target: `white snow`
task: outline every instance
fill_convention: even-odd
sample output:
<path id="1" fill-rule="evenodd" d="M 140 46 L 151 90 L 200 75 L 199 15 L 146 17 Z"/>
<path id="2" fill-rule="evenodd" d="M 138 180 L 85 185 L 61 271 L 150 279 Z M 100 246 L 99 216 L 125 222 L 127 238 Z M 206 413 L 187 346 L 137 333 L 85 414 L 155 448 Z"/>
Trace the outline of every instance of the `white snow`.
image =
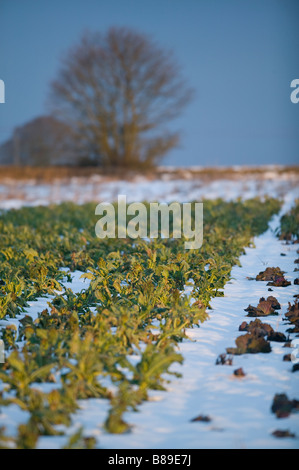
<path id="1" fill-rule="evenodd" d="M 73 177 L 66 180 L 55 179 L 52 183 L 43 183 L 25 180 L 18 181 L 7 179 L 0 181 L 0 209 L 8 209 L 26 206 L 46 205 L 52 203 L 58 203 L 64 201 L 72 201 L 80 204 L 86 202 L 112 202 L 117 200 L 117 195 L 126 194 L 128 203 L 148 201 L 170 202 L 174 201 L 183 202 L 200 201 L 204 199 L 214 199 L 220 197 L 230 201 L 239 197 L 246 199 L 257 196 L 262 197 L 266 196 L 283 197 L 289 190 L 298 188 L 298 174 L 294 172 L 280 172 L 274 167 L 269 166 L 260 177 L 254 177 L 241 172 L 238 176 L 230 179 L 217 179 L 209 182 L 203 178 L 193 176 L 190 170 L 184 179 L 174 179 L 169 172 L 159 179 L 150 180 L 142 176 L 135 177 L 131 181 L 125 180 L 114 180 L 96 175 L 86 178 Z"/>

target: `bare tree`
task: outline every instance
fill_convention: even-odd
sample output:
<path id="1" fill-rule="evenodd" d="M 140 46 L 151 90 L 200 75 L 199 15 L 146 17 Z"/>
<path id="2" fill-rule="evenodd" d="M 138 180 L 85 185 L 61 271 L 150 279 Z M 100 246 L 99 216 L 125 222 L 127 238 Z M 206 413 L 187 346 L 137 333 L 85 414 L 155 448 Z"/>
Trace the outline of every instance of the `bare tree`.
<path id="1" fill-rule="evenodd" d="M 166 128 L 169 121 L 177 117 L 179 113 L 189 101 L 192 93 L 186 85 L 179 68 L 171 53 L 162 50 L 150 39 L 146 36 L 126 28 L 112 28 L 104 35 L 97 33 L 86 33 L 79 44 L 69 51 L 64 59 L 56 80 L 51 85 L 50 104 L 57 117 L 65 119 L 72 130 L 74 149 L 79 150 L 82 158 L 95 161 L 104 166 L 134 167 L 143 165 L 151 166 L 158 162 L 169 150 L 178 144 L 179 138 L 178 132 L 171 132 Z"/>

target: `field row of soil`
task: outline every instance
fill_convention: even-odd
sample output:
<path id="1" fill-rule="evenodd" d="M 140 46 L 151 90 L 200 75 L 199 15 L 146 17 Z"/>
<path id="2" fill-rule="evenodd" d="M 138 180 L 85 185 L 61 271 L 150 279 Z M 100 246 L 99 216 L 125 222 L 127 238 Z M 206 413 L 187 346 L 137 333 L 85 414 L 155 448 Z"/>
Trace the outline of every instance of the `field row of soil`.
<path id="1" fill-rule="evenodd" d="M 253 167 L 255 166 L 210 167 L 183 167 L 161 166 L 154 169 L 144 170 L 141 172 L 137 170 L 128 170 L 124 168 L 117 168 L 105 169 L 98 167 L 54 166 L 44 167 L 22 166 L 0 166 L 0 182 L 10 179 L 15 180 L 35 180 L 39 182 L 50 182 L 57 179 L 82 178 L 100 177 L 108 181 L 113 181 L 122 179 L 131 181 L 141 176 L 150 180 L 154 180 L 164 178 L 171 180 L 180 179 L 199 179 L 207 182 L 219 179 L 237 179 L 241 177 L 259 178 L 260 179 L 278 177 L 285 175 L 299 175 L 299 166 L 292 166 L 266 165 Z"/>

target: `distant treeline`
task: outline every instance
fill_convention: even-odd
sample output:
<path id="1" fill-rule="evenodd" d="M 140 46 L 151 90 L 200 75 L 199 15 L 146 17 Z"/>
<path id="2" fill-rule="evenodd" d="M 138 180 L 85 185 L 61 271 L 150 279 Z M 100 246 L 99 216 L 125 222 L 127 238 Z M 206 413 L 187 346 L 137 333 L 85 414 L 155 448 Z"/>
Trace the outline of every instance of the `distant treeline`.
<path id="1" fill-rule="evenodd" d="M 136 177 L 139 178 L 141 173 L 138 169 L 126 169 L 118 167 L 114 168 L 107 168 L 99 166 L 84 166 L 63 164 L 52 164 L 48 166 L 34 165 L 23 162 L 19 165 L 7 164 L 0 162 L 0 182 L 6 179 L 17 179 L 21 180 L 32 179 L 45 182 L 57 179 L 66 179 L 74 177 L 88 178 L 97 176 L 112 180 L 126 179 L 131 180 Z M 142 169 L 142 176 L 150 180 L 164 179 L 171 180 L 197 179 L 205 182 L 222 179 L 237 180 L 244 177 L 262 179 L 269 178 L 269 171 L 278 177 L 281 176 L 299 174 L 299 166 L 282 166 L 238 167 L 188 167 L 158 166 L 155 168 Z"/>
<path id="2" fill-rule="evenodd" d="M 83 156 L 75 153 L 73 149 L 71 151 L 71 134 L 70 129 L 66 124 L 51 116 L 41 116 L 30 121 L 22 126 L 15 128 L 12 137 L 0 146 L 0 164 L 20 166 L 28 165 L 33 166 L 66 165 L 75 165 L 93 164 L 84 160 Z"/>

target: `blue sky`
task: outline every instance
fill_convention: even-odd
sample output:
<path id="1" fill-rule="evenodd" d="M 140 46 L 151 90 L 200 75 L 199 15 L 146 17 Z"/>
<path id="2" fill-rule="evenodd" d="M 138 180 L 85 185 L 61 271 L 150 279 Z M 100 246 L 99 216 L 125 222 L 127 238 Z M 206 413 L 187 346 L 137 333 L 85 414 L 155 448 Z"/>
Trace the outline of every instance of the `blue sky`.
<path id="1" fill-rule="evenodd" d="M 47 112 L 46 103 L 50 83 L 55 77 L 63 54 L 76 43 L 84 30 L 105 31 L 111 26 L 128 26 L 150 35 L 163 47 L 172 49 L 183 70 L 188 83 L 195 89 L 194 99 L 182 115 L 173 125 L 182 131 L 181 146 L 169 154 L 164 163 L 184 166 L 189 165 L 251 165 L 275 163 L 284 164 L 299 164 L 299 104 L 293 104 L 290 99 L 292 79 L 299 78 L 299 0 L 58 0 L 0 0 L 0 77 L 6 84 L 6 103 L 0 105 L 0 143 L 10 137 L 13 128 Z"/>

